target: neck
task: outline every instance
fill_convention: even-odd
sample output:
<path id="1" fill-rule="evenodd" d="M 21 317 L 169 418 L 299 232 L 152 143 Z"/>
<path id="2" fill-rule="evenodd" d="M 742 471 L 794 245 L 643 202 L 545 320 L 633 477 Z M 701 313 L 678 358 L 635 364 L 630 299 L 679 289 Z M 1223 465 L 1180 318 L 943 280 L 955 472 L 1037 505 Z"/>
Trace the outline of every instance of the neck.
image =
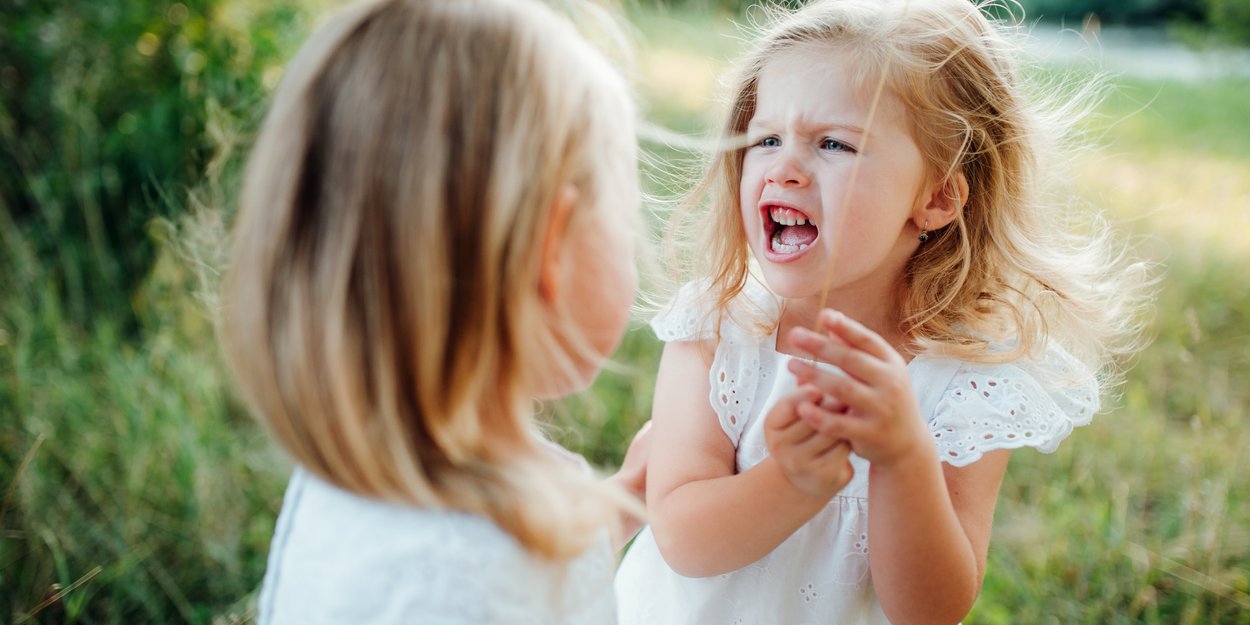
<path id="1" fill-rule="evenodd" d="M 829 292 L 822 306 L 820 294 L 806 298 L 785 300 L 778 329 L 779 333 L 778 350 L 789 354 L 793 351 L 785 343 L 785 333 L 794 327 L 817 328 L 818 314 L 822 308 L 829 308 L 840 312 L 863 325 L 883 338 L 906 358 L 908 354 L 906 336 L 902 333 L 898 292 L 892 285 L 874 285 L 870 287 L 847 288 Z"/>

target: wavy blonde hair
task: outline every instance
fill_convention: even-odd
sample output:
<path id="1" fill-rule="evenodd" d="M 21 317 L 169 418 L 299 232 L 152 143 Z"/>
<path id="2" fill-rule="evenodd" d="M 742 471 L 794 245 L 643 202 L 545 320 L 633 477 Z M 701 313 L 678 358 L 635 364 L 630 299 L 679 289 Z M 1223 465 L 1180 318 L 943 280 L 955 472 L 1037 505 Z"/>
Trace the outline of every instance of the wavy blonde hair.
<path id="1" fill-rule="evenodd" d="M 307 42 L 286 70 L 249 161 L 223 294 L 222 342 L 243 396 L 282 446 L 311 472 L 351 492 L 386 500 L 454 509 L 487 516 L 534 553 L 560 560 L 580 553 L 615 516 L 624 496 L 597 484 L 586 470 L 553 453 L 534 427 L 534 389 L 584 384 L 583 337 L 570 335 L 567 312 L 541 303 L 539 293 L 542 236 L 562 185 L 572 184 L 579 197 L 567 228 L 570 237 L 606 197 L 615 208 L 637 195 L 632 99 L 620 74 L 562 18 L 535 2 L 492 0 L 374 0 L 339 14 Z"/>
<path id="2" fill-rule="evenodd" d="M 1038 350 L 1048 340 L 1057 340 L 1112 383 L 1117 359 L 1139 348 L 1148 267 L 1129 261 L 1105 222 L 1086 211 L 1085 219 L 1063 181 L 1053 176 L 1078 147 L 1075 125 L 1100 97 L 1098 82 L 1047 96 L 1025 83 L 1018 66 L 1010 26 L 989 21 L 982 6 L 965 0 L 838 0 L 813 3 L 793 13 L 774 9 L 757 43 L 741 62 L 731 85 L 732 93 L 723 132 L 732 147 L 713 153 L 706 174 L 693 191 L 690 206 L 701 207 L 692 273 L 709 277 L 707 294 L 722 311 L 742 291 L 750 274 L 750 256 L 738 207 L 746 129 L 754 113 L 757 81 L 763 68 L 780 53 L 798 46 L 816 46 L 833 54 L 850 55 L 860 86 L 875 87 L 878 81 L 903 105 L 932 182 L 943 181 L 962 171 L 971 191 L 955 222 L 933 233 L 908 262 L 901 287 L 902 330 L 922 350 L 974 361 L 1005 361 Z M 987 350 L 990 339 L 1015 339 L 1014 350 Z"/>

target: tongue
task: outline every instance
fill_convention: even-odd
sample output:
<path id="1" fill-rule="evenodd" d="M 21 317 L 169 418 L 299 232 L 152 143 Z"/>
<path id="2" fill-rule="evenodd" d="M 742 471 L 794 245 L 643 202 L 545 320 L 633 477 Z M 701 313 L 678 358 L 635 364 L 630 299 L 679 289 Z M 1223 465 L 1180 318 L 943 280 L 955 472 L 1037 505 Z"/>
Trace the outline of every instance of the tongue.
<path id="1" fill-rule="evenodd" d="M 787 245 L 794 245 L 811 244 L 816 238 L 818 233 L 818 229 L 811 225 L 798 225 L 796 226 L 783 226 L 773 237 L 778 241 Z"/>

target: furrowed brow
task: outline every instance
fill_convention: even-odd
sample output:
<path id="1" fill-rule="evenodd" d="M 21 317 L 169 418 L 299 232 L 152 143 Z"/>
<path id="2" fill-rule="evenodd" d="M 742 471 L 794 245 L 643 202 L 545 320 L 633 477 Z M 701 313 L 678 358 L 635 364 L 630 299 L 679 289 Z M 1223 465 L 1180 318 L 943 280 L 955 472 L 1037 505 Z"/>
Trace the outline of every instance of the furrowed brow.
<path id="1" fill-rule="evenodd" d="M 805 134 L 818 134 L 834 132 L 841 132 L 851 134 L 857 137 L 872 136 L 871 132 L 866 134 L 864 128 L 855 124 L 840 122 L 811 122 L 799 121 L 796 125 L 798 130 Z M 747 134 L 753 134 L 768 131 L 774 131 L 778 125 L 769 119 L 752 119 L 747 126 Z"/>

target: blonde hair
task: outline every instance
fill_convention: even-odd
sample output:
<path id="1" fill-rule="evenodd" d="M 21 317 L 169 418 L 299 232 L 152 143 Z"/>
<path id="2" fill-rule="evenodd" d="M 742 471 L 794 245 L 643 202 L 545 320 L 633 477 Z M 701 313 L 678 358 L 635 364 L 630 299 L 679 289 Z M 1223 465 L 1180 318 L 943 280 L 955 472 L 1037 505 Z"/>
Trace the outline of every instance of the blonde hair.
<path id="1" fill-rule="evenodd" d="M 953 223 L 931 234 L 905 267 L 900 299 L 902 330 L 922 350 L 974 361 L 1005 361 L 1038 350 L 1047 340 L 1056 340 L 1112 382 L 1116 358 L 1137 350 L 1145 303 L 1143 265 L 1128 262 L 1106 224 L 1095 216 L 1079 224 L 1073 217 L 1073 200 L 1047 174 L 1065 164 L 1051 153 L 1068 158 L 1076 147 L 1074 126 L 1100 93 L 1095 82 L 1073 93 L 1031 97 L 1017 65 L 1008 27 L 986 19 L 982 6 L 963 0 L 841 0 L 816 2 L 794 12 L 774 11 L 771 25 L 741 63 L 735 77 L 724 133 L 734 147 L 714 153 L 705 176 L 692 195 L 691 205 L 701 204 L 710 214 L 698 217 L 700 237 L 695 244 L 694 273 L 709 277 L 707 294 L 722 311 L 742 291 L 750 274 L 749 254 L 738 204 L 745 132 L 754 112 L 757 80 L 765 66 L 782 52 L 802 45 L 851 56 L 859 86 L 875 87 L 878 80 L 903 105 L 932 182 L 942 182 L 960 171 L 968 178 L 969 198 Z M 991 339 L 1015 339 L 1013 350 L 987 350 Z"/>
<path id="2" fill-rule="evenodd" d="M 250 158 L 223 296 L 223 342 L 241 392 L 281 445 L 310 471 L 342 488 L 374 498 L 461 510 L 488 517 L 534 553 L 560 560 L 581 552 L 615 516 L 618 494 L 596 484 L 586 469 L 554 455 L 533 426 L 534 389 L 586 382 L 576 379 L 582 342 L 567 326 L 567 312 L 541 304 L 538 290 L 542 236 L 562 185 L 572 184 L 579 196 L 567 230 L 574 233 L 600 199 L 636 195 L 632 102 L 621 75 L 565 21 L 537 2 L 492 0 L 459 1 L 378 0 L 353 6 L 311 37 L 288 67 Z"/>

